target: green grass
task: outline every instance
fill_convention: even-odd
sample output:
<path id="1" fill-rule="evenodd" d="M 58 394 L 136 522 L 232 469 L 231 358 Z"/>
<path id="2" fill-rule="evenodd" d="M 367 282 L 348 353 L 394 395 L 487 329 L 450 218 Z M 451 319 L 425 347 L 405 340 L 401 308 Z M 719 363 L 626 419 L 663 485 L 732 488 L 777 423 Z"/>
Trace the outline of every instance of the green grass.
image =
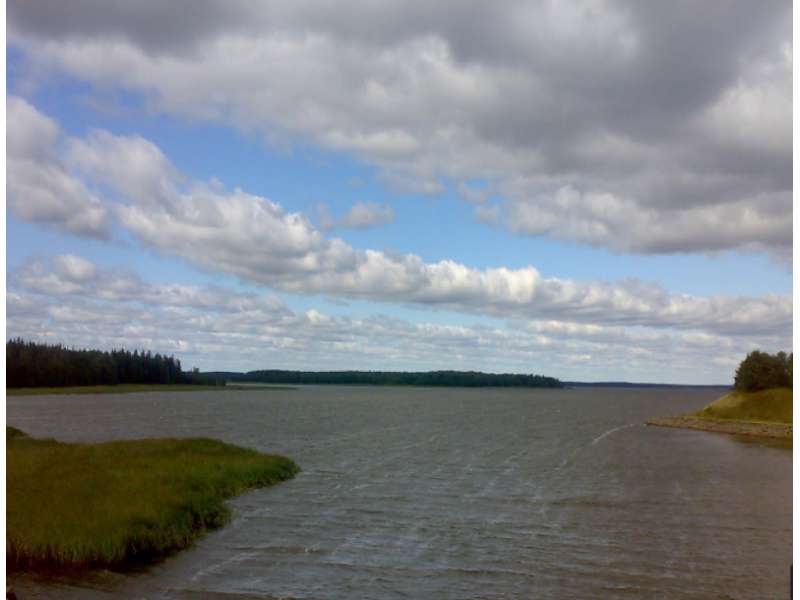
<path id="1" fill-rule="evenodd" d="M 91 444 L 70 444 L 30 438 L 14 428 L 7 428 L 7 538 L 7 568 L 37 570 L 119 567 L 145 562 L 185 547 L 205 529 L 223 525 L 231 515 L 224 499 L 254 488 L 270 485 L 293 477 L 300 469 L 289 459 L 231 445 L 211 439 L 150 439 Z"/>
<path id="2" fill-rule="evenodd" d="M 221 386 L 207 385 L 173 384 L 120 384 L 116 385 L 80 386 L 28 388 L 6 388 L 7 396 L 21 396 L 63 394 L 104 394 L 146 392 L 174 392 L 212 390 L 222 391 L 264 389 L 294 389 L 290 387 L 279 388 L 274 386 L 232 385 Z"/>
<path id="3" fill-rule="evenodd" d="M 792 423 L 792 388 L 777 388 L 755 392 L 743 392 L 733 391 L 723 396 L 691 416 L 703 418 L 776 423 Z"/>

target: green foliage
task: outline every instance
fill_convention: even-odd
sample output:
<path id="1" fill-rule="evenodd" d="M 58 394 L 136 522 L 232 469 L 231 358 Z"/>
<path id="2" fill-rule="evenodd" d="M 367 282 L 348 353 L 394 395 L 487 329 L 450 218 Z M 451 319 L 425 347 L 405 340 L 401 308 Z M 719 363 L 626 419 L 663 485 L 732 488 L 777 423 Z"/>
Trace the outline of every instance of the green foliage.
<path id="1" fill-rule="evenodd" d="M 791 388 L 774 388 L 755 392 L 745 392 L 735 391 L 725 395 L 698 412 L 695 416 L 705 418 L 792 424 L 793 406 L 793 394 Z"/>
<path id="2" fill-rule="evenodd" d="M 740 364 L 735 374 L 735 388 L 740 391 L 754 391 L 792 386 L 792 355 L 787 356 L 783 351 L 773 355 L 756 350 L 748 354 Z"/>
<path id="3" fill-rule="evenodd" d="M 106 351 L 69 349 L 59 345 L 51 345 L 28 342 L 19 338 L 7 341 L 6 350 L 7 359 L 6 374 L 6 385 L 10 388 L 114 385 L 126 383 L 141 384 L 159 384 L 196 383 L 184 377 L 179 360 L 156 353 L 121 350 Z"/>
<path id="4" fill-rule="evenodd" d="M 74 568 L 121 565 L 145 561 L 187 546 L 204 529 L 221 525 L 229 518 L 229 511 L 222 500 L 251 488 L 269 485 L 291 478 L 300 470 L 292 461 L 284 457 L 268 455 L 209 439 L 154 439 L 91 444 L 69 444 L 18 436 L 12 437 L 7 434 L 7 569 Z"/>
<path id="5" fill-rule="evenodd" d="M 351 371 L 312 372 L 280 370 L 260 370 L 243 373 L 220 372 L 204 374 L 210 377 L 224 378 L 233 381 L 242 381 L 277 384 L 399 385 L 471 387 L 535 387 L 560 388 L 564 385 L 557 379 L 540 375 L 512 374 L 497 374 L 477 372 L 451 371 L 413 372 Z"/>

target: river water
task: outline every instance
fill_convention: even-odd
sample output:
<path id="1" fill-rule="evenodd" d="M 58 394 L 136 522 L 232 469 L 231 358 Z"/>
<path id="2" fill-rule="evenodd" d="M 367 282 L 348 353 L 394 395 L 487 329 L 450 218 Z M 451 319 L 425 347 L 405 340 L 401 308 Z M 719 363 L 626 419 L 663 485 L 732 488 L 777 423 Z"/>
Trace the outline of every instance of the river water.
<path id="1" fill-rule="evenodd" d="M 310 386 L 297 389 L 7 398 L 7 421 L 33 435 L 85 441 L 168 436 L 207 436 L 292 457 L 304 469 L 294 480 L 232 499 L 234 518 L 228 526 L 206 535 L 192 547 L 136 574 L 97 576 L 92 583 L 17 579 L 17 588 L 40 597 L 78 598 L 97 597 L 233 600 L 262 598 L 333 599 L 658 598 L 788 598 L 791 555 L 791 451 L 712 433 L 643 426 L 646 418 L 693 411 L 719 396 L 719 391 L 626 389 L 540 390 Z"/>

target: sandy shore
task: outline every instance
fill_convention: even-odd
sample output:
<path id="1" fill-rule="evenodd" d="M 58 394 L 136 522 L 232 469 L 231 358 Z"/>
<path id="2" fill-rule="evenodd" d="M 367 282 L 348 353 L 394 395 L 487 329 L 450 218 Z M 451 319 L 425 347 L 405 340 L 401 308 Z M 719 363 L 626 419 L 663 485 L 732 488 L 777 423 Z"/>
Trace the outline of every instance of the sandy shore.
<path id="1" fill-rule="evenodd" d="M 647 421 L 645 425 L 654 426 L 685 428 L 707 431 L 740 435 L 745 435 L 776 438 L 792 438 L 792 424 L 771 423 L 701 418 L 686 416 L 678 417 L 667 417 L 655 418 Z"/>

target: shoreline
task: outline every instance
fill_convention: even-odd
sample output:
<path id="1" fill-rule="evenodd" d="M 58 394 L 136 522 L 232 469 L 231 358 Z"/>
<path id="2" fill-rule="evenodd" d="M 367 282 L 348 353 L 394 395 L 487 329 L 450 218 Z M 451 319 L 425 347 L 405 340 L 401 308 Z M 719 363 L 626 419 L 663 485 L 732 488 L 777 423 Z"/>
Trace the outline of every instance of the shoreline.
<path id="1" fill-rule="evenodd" d="M 297 388 L 290 386 L 283 386 L 263 384 L 259 385 L 246 385 L 242 384 L 220 385 L 190 384 L 115 384 L 113 385 L 81 386 L 47 387 L 35 388 L 6 388 L 6 395 L 11 397 L 57 395 L 110 394 L 144 393 L 157 392 L 183 392 L 206 391 L 242 391 L 265 390 L 292 390 Z"/>
<path id="2" fill-rule="evenodd" d="M 781 439 L 792 439 L 792 424 L 769 422 L 743 421 L 724 419 L 715 419 L 687 416 L 679 416 L 677 417 L 662 417 L 651 419 L 644 423 L 648 426 L 671 427 L 730 434 Z"/>

